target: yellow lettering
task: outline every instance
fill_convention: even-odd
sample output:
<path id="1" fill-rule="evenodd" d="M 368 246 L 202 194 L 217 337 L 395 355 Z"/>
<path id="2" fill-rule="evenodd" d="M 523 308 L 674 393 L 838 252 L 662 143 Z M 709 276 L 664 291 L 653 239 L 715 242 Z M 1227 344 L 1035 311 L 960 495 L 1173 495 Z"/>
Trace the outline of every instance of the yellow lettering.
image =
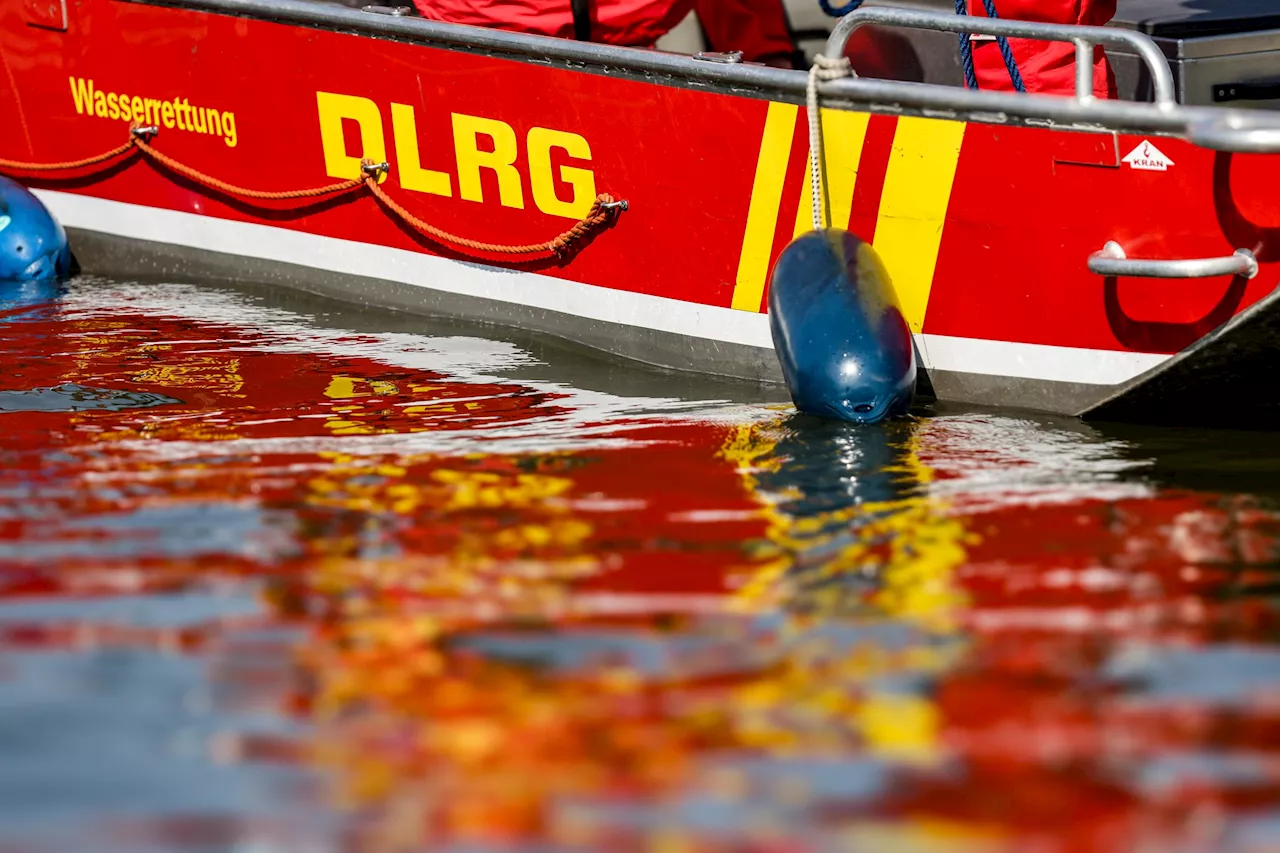
<path id="1" fill-rule="evenodd" d="M 342 376 L 333 376 L 325 392 L 325 396 L 334 399 L 348 399 L 357 396 L 355 390 L 355 384 L 356 380 L 350 377 Z"/>
<path id="2" fill-rule="evenodd" d="M 377 105 L 369 99 L 325 92 L 317 92 L 317 107 L 326 171 L 329 176 L 342 179 L 361 178 L 361 158 L 369 158 L 376 162 L 386 161 L 386 150 L 381 117 Z M 347 154 L 342 126 L 344 118 L 356 121 L 360 129 L 361 155 L 353 158 Z M 228 137 L 228 144 L 234 147 L 234 129 Z M 226 129 L 228 114 L 224 114 L 223 123 Z M 378 177 L 379 182 L 385 180 L 385 172 Z"/>
<path id="3" fill-rule="evenodd" d="M 109 93 L 97 89 L 94 80 L 75 77 L 68 77 L 75 108 L 79 114 L 173 128 L 188 131 L 222 136 L 229 147 L 236 147 L 238 141 L 234 115 L 230 112 L 220 112 L 212 108 L 192 107 L 185 98 L 174 98 L 170 102 L 119 93 Z M 375 121 L 379 122 L 376 135 L 379 148 L 381 144 L 380 120 L 374 107 Z M 365 138 L 371 136 L 366 127 L 363 131 Z M 338 154 L 344 153 L 339 143 Z"/>
<path id="4" fill-rule="evenodd" d="M 86 81 L 80 78 L 69 77 L 72 94 L 77 113 L 84 114 L 86 107 L 93 115 L 93 105 L 94 85 L 92 80 Z"/>
<path id="5" fill-rule="evenodd" d="M 384 380 L 369 380 L 339 375 L 334 375 L 324 394 L 331 399 L 348 399 L 360 397 L 378 396 L 379 397 L 394 396 L 398 394 L 397 386 L 392 382 Z M 357 391 L 358 386 L 368 386 L 369 391 Z"/>
<path id="6" fill-rule="evenodd" d="M 227 146 L 233 148 L 237 146 L 238 139 L 234 114 L 230 112 L 222 112 L 222 121 L 224 141 Z M 379 182 L 385 178 L 385 173 L 379 178 Z"/>
<path id="7" fill-rule="evenodd" d="M 536 127 L 530 130 L 527 138 L 531 191 L 536 205 L 543 213 L 574 219 L 581 219 L 589 212 L 596 196 L 594 174 L 590 170 L 564 165 L 560 167 L 560 180 L 572 187 L 572 198 L 568 201 L 562 200 L 556 193 L 555 181 L 552 175 L 550 150 L 557 147 L 576 160 L 590 162 L 592 152 L 586 139 L 577 134 Z"/>
<path id="8" fill-rule="evenodd" d="M 449 197 L 452 195 L 450 176 L 446 173 L 422 168 L 418 144 L 416 121 L 413 106 L 392 102 L 391 107 L 393 131 L 397 156 L 398 179 L 402 188 Z"/>
<path id="9" fill-rule="evenodd" d="M 515 134 L 510 126 L 500 121 L 452 113 L 452 124 L 459 183 L 460 198 L 477 202 L 483 201 L 480 171 L 484 167 L 492 170 L 497 175 L 501 205 L 523 210 L 524 203 L 520 176 L 514 165 L 518 152 Z M 494 151 L 479 151 L 478 138 L 482 133 L 493 140 Z"/>

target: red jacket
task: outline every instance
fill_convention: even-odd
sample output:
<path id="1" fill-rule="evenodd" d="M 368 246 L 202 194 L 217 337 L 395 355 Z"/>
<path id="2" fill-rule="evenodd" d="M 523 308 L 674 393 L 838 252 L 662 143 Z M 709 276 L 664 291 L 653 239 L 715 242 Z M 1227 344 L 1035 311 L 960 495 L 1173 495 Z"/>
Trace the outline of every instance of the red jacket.
<path id="1" fill-rule="evenodd" d="M 755 61 L 771 56 L 790 54 L 794 49 L 781 0 L 592 0 L 592 41 L 623 46 L 652 46 L 656 40 L 676 25 L 695 7 L 712 50 L 742 50 L 746 61 Z M 574 31 L 570 0 L 413 0 L 423 17 L 455 23 L 573 39 Z"/>
<path id="2" fill-rule="evenodd" d="M 1024 39 L 1009 39 L 1011 47 L 1028 92 L 1074 94 L 1075 59 L 1074 46 L 1069 43 L 1043 42 Z M 1116 0 L 995 0 L 996 10 L 1001 18 L 1053 23 L 1104 26 L 1116 13 Z M 993 41 L 975 41 L 974 46 L 974 63 L 980 89 L 1012 90 L 1012 83 L 997 44 Z M 1097 97 L 1116 98 L 1114 75 L 1102 49 L 1094 48 L 1094 92 Z M 968 0 L 970 15 L 986 17 L 983 0 Z"/>

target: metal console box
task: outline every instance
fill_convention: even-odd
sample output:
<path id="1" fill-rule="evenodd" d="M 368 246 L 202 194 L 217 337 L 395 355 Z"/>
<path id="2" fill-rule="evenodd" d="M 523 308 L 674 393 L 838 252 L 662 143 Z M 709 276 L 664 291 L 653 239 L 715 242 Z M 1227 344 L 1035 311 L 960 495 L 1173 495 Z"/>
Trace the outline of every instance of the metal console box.
<path id="1" fill-rule="evenodd" d="M 1195 105 L 1222 105 L 1280 110 L 1280 2 L 1276 0 L 1121 0 L 1113 25 L 1138 31 L 1151 37 L 1170 62 L 1180 103 Z M 1123 48 L 1108 47 L 1108 54 L 1115 69 L 1121 98 L 1141 100 L 1150 98 L 1150 81 L 1138 56 Z"/>

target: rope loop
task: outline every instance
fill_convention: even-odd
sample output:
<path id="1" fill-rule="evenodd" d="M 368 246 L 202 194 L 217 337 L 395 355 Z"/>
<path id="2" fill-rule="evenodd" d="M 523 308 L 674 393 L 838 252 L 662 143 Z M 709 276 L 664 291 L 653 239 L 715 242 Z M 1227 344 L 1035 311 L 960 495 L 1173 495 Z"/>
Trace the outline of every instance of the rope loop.
<path id="1" fill-rule="evenodd" d="M 819 82 L 828 81 L 854 76 L 851 64 L 847 57 L 833 58 L 820 54 L 815 59 L 809 73 L 806 95 L 812 198 L 812 222 L 814 230 L 822 231 L 831 219 L 826 187 L 824 143 L 818 88 Z"/>
<path id="2" fill-rule="evenodd" d="M 366 159 L 361 162 L 364 184 L 384 207 L 414 229 L 440 243 L 453 248 L 488 254 L 507 255 L 551 255 L 561 258 L 571 255 L 576 245 L 591 234 L 611 224 L 621 212 L 630 208 L 626 200 L 619 201 L 607 193 L 598 195 L 587 214 L 568 230 L 542 243 L 518 245 L 489 243 L 458 236 L 430 224 L 414 215 L 388 195 L 378 184 L 378 175 L 389 170 L 389 164 Z"/>

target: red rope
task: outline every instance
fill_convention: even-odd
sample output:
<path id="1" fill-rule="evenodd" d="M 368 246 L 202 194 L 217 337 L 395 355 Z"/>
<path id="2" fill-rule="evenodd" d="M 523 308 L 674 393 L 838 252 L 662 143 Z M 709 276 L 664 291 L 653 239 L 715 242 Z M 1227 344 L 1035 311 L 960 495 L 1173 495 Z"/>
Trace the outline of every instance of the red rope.
<path id="1" fill-rule="evenodd" d="M 132 149 L 137 139 L 131 136 L 130 140 L 122 145 L 101 154 L 79 160 L 47 163 L 28 162 L 4 159 L 0 159 L 0 169 L 29 172 L 55 171 L 72 170 L 98 164 L 112 159 Z"/>
<path id="2" fill-rule="evenodd" d="M 410 226 L 444 244 L 483 253 L 519 255 L 547 254 L 564 255 L 578 242 L 594 231 L 606 226 L 616 218 L 618 207 L 610 206 L 616 204 L 610 194 L 599 194 L 585 217 L 571 228 L 549 240 L 538 243 L 520 245 L 488 243 L 458 236 L 433 226 L 412 214 L 388 195 L 377 183 L 377 173 L 369 174 L 366 169 L 365 184 L 374 196 L 390 210 Z M 366 167 L 374 166 L 373 161 L 365 160 L 362 165 Z"/>
<path id="3" fill-rule="evenodd" d="M 213 177 L 180 162 L 154 148 L 139 135 L 135 135 L 133 142 L 144 154 L 170 169 L 213 189 L 230 195 L 263 200 L 283 200 L 309 198 L 343 192 L 358 188 L 363 182 L 357 178 L 325 186 L 305 189 L 281 191 L 260 191 L 237 186 Z"/>

